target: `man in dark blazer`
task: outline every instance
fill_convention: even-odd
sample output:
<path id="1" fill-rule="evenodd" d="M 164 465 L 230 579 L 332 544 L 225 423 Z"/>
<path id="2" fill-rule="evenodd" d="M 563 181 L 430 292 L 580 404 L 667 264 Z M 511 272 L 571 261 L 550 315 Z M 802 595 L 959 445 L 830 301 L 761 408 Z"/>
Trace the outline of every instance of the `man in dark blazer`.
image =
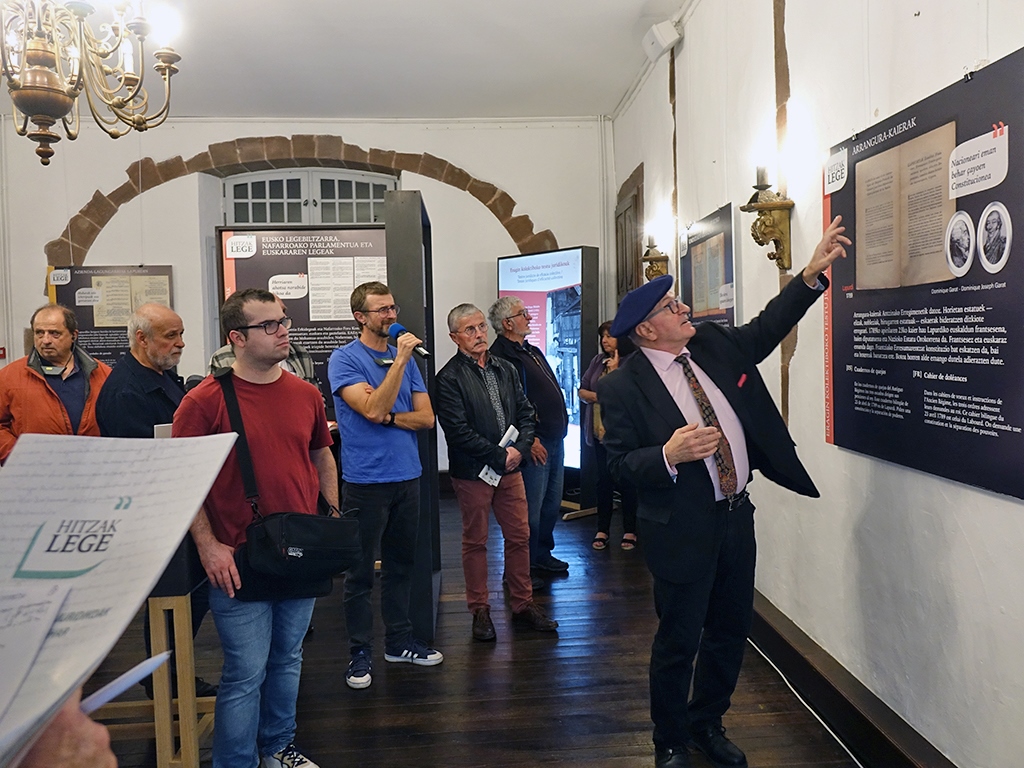
<path id="1" fill-rule="evenodd" d="M 770 480 L 803 495 L 817 497 L 819 493 L 797 457 L 792 439 L 757 369 L 829 285 L 822 272 L 851 245 L 837 216 L 826 230 L 807 267 L 748 324 L 734 329 L 707 322 L 696 329 L 689 321 L 689 308 L 673 296 L 671 276 L 662 276 L 629 293 L 621 303 L 610 332 L 617 337 L 628 335 L 640 349 L 619 370 L 601 379 L 597 391 L 606 432 L 604 443 L 613 475 L 624 478 L 638 489 L 639 538 L 654 579 L 654 597 L 660 625 L 653 643 L 650 670 L 651 705 L 657 768 L 686 768 L 690 765 L 687 745 L 691 742 L 717 766 L 747 766 L 745 754 L 725 736 L 722 721 L 737 681 L 752 616 L 755 559 L 754 510 L 746 489 L 755 468 Z M 694 689 L 688 704 L 691 675 Z"/>

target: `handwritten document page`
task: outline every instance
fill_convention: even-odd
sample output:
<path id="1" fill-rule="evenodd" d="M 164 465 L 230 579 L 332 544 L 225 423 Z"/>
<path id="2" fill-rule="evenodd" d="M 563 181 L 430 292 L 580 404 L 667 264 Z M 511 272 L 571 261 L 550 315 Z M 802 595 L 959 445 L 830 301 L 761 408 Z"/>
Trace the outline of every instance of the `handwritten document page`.
<path id="1" fill-rule="evenodd" d="M 26 582 L 17 586 L 7 585 L 0 588 L 0 667 L 3 671 L 0 681 L 0 718 L 4 715 L 32 665 L 70 590 L 69 585 Z"/>
<path id="2" fill-rule="evenodd" d="M 69 593 L 12 703 L 0 721 L 0 768 L 60 705 L 69 692 L 82 683 L 109 652 L 154 587 L 205 498 L 233 444 L 234 433 L 206 437 L 150 440 L 23 434 L 0 474 L 0 586 L 69 586 Z"/>
<path id="3" fill-rule="evenodd" d="M 956 210 L 955 200 L 950 200 L 946 192 L 948 177 L 948 160 L 956 145 L 956 123 L 950 122 L 927 133 L 857 163 L 856 168 L 856 285 L 858 290 L 889 288 L 940 282 L 954 277 L 946 265 L 944 246 L 946 224 Z"/>

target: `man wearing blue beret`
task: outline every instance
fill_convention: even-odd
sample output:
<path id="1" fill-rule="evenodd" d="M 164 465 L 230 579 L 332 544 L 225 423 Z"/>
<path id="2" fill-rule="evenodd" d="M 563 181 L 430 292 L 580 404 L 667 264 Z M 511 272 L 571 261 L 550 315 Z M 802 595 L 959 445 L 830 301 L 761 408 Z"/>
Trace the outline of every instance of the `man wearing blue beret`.
<path id="1" fill-rule="evenodd" d="M 756 367 L 774 350 L 829 285 L 822 272 L 851 245 L 838 216 L 830 223 L 800 279 L 794 279 L 750 323 L 734 329 L 707 322 L 696 328 L 689 321 L 689 308 L 673 295 L 671 276 L 661 276 L 624 296 L 610 330 L 614 337 L 628 336 L 641 350 L 598 385 L 609 465 L 614 476 L 628 480 L 638 491 L 638 524 L 646 561 L 654 579 L 654 598 L 660 624 L 653 643 L 650 667 L 651 710 L 657 768 L 689 768 L 688 744 L 692 743 L 717 766 L 747 767 L 746 755 L 726 737 L 722 722 L 736 684 L 752 617 L 755 561 L 754 510 L 747 491 L 754 468 L 769 479 L 804 496 L 820 496 L 796 454 L 791 436 Z"/>

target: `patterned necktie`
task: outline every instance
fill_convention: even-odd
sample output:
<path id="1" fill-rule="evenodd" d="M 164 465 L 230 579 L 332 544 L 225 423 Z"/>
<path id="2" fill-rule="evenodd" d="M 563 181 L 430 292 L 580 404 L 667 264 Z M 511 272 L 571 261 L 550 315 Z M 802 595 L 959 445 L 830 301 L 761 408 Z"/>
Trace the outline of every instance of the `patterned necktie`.
<path id="1" fill-rule="evenodd" d="M 730 445 L 721 427 L 712 405 L 705 391 L 696 377 L 690 363 L 687 355 L 680 355 L 674 359 L 681 365 L 699 407 L 705 425 L 719 429 L 720 437 L 718 448 L 713 457 L 718 471 L 721 491 L 725 497 L 734 495 L 737 490 L 737 473 Z"/>

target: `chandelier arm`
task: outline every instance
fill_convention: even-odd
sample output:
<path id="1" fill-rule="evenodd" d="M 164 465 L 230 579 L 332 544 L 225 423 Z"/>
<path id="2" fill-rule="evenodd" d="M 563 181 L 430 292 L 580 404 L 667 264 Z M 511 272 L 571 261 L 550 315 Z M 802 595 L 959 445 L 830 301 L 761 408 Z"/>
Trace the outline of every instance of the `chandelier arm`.
<path id="1" fill-rule="evenodd" d="M 86 58 L 88 53 L 87 46 L 87 26 L 86 28 L 84 17 L 77 17 L 77 36 L 73 35 L 72 36 L 78 44 L 78 64 L 74 79 L 67 87 L 69 94 L 73 93 L 75 94 L 80 93 L 84 86 L 83 79 L 84 75 Z"/>
<path id="2" fill-rule="evenodd" d="M 169 115 L 170 105 L 170 75 L 163 77 L 164 89 L 164 102 L 162 107 L 158 112 L 147 118 L 147 128 L 154 128 L 159 126 L 166 120 Z"/>
<path id="3" fill-rule="evenodd" d="M 15 127 L 17 135 L 24 136 L 27 134 L 28 128 L 29 116 L 21 114 L 12 103 L 12 109 Z M 23 118 L 19 127 L 18 123 L 19 115 Z"/>
<path id="4" fill-rule="evenodd" d="M 63 61 L 65 55 L 70 59 L 68 52 L 69 48 L 78 46 L 80 35 L 76 34 L 75 19 L 66 8 L 62 7 L 55 12 L 51 22 L 50 30 L 53 41 L 55 57 L 55 69 L 69 96 L 74 92 L 70 74 L 65 75 Z M 79 74 L 82 66 L 79 66 Z"/>
<path id="5" fill-rule="evenodd" d="M 72 110 L 73 116 L 73 121 L 69 122 L 67 114 L 62 118 L 62 122 L 67 139 L 74 141 L 78 138 L 80 126 L 80 120 L 78 99 L 76 99 Z"/>
<path id="6" fill-rule="evenodd" d="M 127 131 L 121 132 L 116 130 L 119 120 L 116 115 L 111 119 L 99 113 L 96 108 L 91 90 L 88 86 L 85 91 L 87 102 L 94 120 L 97 124 L 105 133 L 113 138 L 118 138 L 124 135 Z"/>
<path id="7" fill-rule="evenodd" d="M 18 75 L 11 62 L 9 48 L 7 40 L 9 34 L 13 32 L 12 27 L 20 17 L 23 29 L 27 29 L 29 22 L 24 8 L 18 3 L 11 9 L 18 12 L 10 15 L 3 26 L 3 35 L 0 39 L 0 59 L 2 59 L 2 68 L 3 74 L 10 84 Z M 24 62 L 28 36 L 22 33 L 19 55 L 19 61 Z"/>
<path id="8" fill-rule="evenodd" d="M 93 118 L 105 133 L 114 138 L 118 138 L 126 134 L 132 125 L 125 118 L 122 110 L 112 105 L 118 91 L 106 87 L 106 76 L 103 71 L 103 66 L 97 58 L 90 57 L 88 64 L 90 69 L 90 74 L 85 77 L 85 85 L 83 89 Z M 107 115 L 98 109 L 97 101 L 101 102 L 111 114 Z M 117 130 L 118 123 L 125 123 L 129 125 L 129 129 L 123 131 Z"/>

